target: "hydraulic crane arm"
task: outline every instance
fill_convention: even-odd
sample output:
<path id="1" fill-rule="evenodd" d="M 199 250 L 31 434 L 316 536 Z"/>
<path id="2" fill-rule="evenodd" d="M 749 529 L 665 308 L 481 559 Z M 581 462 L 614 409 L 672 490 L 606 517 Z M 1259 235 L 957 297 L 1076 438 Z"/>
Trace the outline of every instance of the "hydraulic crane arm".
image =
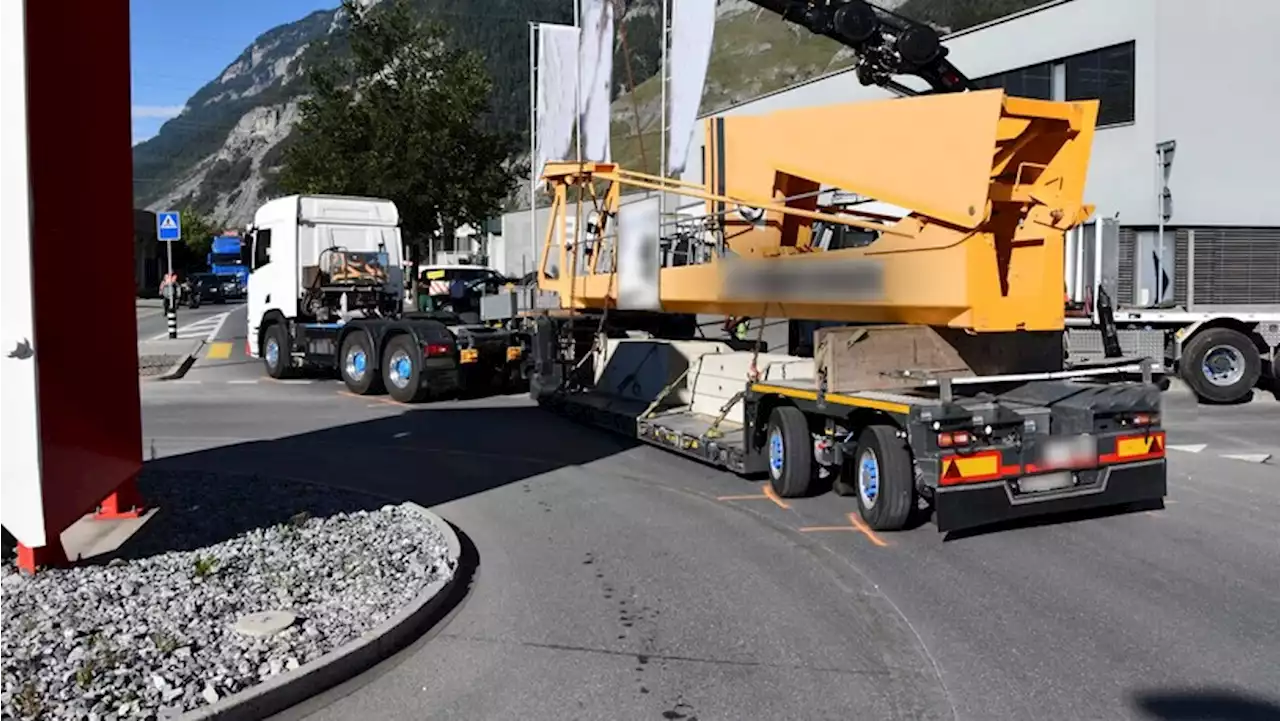
<path id="1" fill-rule="evenodd" d="M 801 26 L 814 33 L 829 37 L 854 50 L 857 54 L 856 73 L 862 85 L 878 85 L 904 96 L 922 94 L 894 80 L 894 76 L 913 76 L 924 80 L 930 86 L 930 93 L 952 93 L 973 89 L 973 83 L 947 59 L 948 51 L 933 28 L 861 0 L 750 0 L 756 5 L 778 14 L 785 20 Z"/>

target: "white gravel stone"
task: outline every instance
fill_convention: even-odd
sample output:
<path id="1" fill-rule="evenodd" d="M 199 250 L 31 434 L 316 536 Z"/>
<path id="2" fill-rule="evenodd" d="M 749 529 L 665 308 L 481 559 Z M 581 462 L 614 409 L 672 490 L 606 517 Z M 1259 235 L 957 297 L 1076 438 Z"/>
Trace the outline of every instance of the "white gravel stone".
<path id="1" fill-rule="evenodd" d="M 46 570 L 30 577 L 17 572 L 12 559 L 6 559 L 0 576 L 4 597 L 4 646 L 0 707 L 5 718 L 82 719 L 90 718 L 167 717 L 205 705 L 306 663 L 354 639 L 396 614 L 428 585 L 455 573 L 443 535 L 417 512 L 360 494 L 271 479 L 204 473 L 151 472 L 141 479 L 144 496 L 161 511 L 135 539 L 110 563 Z M 254 638 L 235 631 L 238 618 L 263 611 L 284 611 L 297 617 L 293 624 L 275 635 Z"/>

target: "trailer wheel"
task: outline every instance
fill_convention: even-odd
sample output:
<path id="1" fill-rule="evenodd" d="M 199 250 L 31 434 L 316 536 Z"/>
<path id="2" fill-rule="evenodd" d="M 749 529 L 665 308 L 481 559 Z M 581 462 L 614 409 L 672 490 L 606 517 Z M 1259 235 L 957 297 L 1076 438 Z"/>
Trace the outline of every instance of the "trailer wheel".
<path id="1" fill-rule="evenodd" d="M 781 498 L 792 498 L 804 496 L 810 491 L 813 477 L 813 443 L 805 416 L 800 410 L 790 406 L 780 406 L 773 409 L 769 419 L 766 440 L 770 482 L 773 489 Z"/>
<path id="2" fill-rule="evenodd" d="M 267 373 L 271 378 L 280 379 L 287 377 L 290 371 L 291 361 L 291 352 L 285 328 L 281 323 L 273 322 L 266 329 L 263 335 L 263 343 L 261 351 Z"/>
<path id="3" fill-rule="evenodd" d="M 400 335 L 391 339 L 383 352 L 382 376 L 386 389 L 393 399 L 402 403 L 416 403 L 426 398 L 429 390 L 422 385 L 422 353 L 415 345 L 408 335 Z"/>
<path id="4" fill-rule="evenodd" d="M 360 395 L 372 395 L 381 393 L 384 389 L 379 367 L 367 334 L 363 332 L 352 332 L 344 338 L 339 355 L 339 372 L 344 383 L 351 392 Z"/>
<path id="5" fill-rule="evenodd" d="M 1228 403 L 1243 400 L 1258 381 L 1261 373 L 1261 357 L 1255 345 L 1247 335 L 1231 328 L 1216 327 L 1205 330 L 1195 335 L 1185 347 L 1180 366 L 1180 376 L 1200 399 L 1223 403 Z"/>
<path id="6" fill-rule="evenodd" d="M 866 427 L 859 437 L 850 476 L 860 515 L 873 530 L 897 531 L 905 526 L 916 503 L 913 465 L 909 450 L 904 442 L 897 437 L 897 429 L 890 425 L 874 425 Z"/>

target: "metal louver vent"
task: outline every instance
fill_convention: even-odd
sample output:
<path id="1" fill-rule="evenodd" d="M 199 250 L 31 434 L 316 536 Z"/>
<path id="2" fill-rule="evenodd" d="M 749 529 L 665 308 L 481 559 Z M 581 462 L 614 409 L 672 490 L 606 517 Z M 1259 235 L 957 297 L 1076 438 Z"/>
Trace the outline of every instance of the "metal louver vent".
<path id="1" fill-rule="evenodd" d="M 1134 304 L 1134 279 L 1135 275 L 1134 258 L 1136 239 L 1136 232 L 1131 228 L 1121 227 L 1119 231 L 1119 258 L 1117 278 L 1117 298 L 1112 300 L 1115 306 L 1128 306 Z"/>
<path id="2" fill-rule="evenodd" d="M 1280 228 L 1216 228 L 1195 230 L 1194 298 L 1197 305 L 1280 304 Z"/>
<path id="3" fill-rule="evenodd" d="M 1188 260 L 1189 233 L 1185 230 L 1178 230 L 1175 236 L 1175 255 L 1174 298 L 1177 305 L 1181 307 L 1185 305 L 1187 297 Z"/>

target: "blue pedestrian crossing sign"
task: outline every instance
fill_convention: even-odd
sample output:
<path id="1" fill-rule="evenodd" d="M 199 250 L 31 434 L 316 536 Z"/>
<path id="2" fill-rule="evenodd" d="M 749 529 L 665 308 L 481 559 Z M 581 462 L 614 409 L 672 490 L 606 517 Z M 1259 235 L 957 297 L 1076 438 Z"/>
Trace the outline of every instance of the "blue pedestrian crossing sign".
<path id="1" fill-rule="evenodd" d="M 157 212 L 157 237 L 160 242 L 172 242 L 181 240 L 181 229 L 180 216 L 179 212 L 173 211 Z"/>

